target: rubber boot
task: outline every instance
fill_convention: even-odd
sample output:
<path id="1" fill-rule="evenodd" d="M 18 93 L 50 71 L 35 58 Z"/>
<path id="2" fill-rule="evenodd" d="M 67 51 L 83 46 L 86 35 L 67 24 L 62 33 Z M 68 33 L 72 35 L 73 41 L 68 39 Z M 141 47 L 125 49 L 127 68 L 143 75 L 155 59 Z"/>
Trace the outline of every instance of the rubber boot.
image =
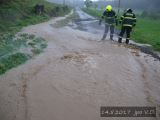
<path id="1" fill-rule="evenodd" d="M 129 39 L 126 39 L 126 44 L 129 44 Z"/>
<path id="2" fill-rule="evenodd" d="M 120 43 L 122 43 L 122 38 L 119 38 L 118 41 Z"/>

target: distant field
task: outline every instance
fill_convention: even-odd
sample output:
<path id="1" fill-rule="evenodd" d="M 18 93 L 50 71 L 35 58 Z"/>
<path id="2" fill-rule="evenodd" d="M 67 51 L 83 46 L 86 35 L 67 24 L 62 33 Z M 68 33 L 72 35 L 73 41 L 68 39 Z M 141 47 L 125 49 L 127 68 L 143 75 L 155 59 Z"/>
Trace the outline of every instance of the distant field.
<path id="1" fill-rule="evenodd" d="M 131 38 L 132 39 L 137 42 L 142 43 L 148 44 L 152 45 L 154 50 L 159 51 L 160 51 L 160 21 L 159 19 L 155 20 L 150 18 L 143 18 L 138 15 L 137 20 L 137 24 L 133 31 Z M 103 11 L 104 10 L 97 10 L 90 8 L 91 9 L 83 8 L 82 10 L 91 15 L 99 18 L 102 15 Z M 140 13 L 139 10 L 138 13 Z"/>

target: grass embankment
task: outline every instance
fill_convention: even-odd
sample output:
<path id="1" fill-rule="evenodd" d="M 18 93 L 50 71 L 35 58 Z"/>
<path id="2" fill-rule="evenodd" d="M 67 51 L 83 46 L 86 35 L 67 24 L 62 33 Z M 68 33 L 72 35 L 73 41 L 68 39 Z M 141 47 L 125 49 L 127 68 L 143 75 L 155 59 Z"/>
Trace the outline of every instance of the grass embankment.
<path id="1" fill-rule="evenodd" d="M 134 32 L 132 33 L 131 38 L 135 41 L 141 43 L 149 44 L 152 45 L 154 50 L 159 51 L 160 51 L 160 26 L 159 28 L 160 24 L 160 20 L 159 19 L 155 19 L 157 20 L 148 17 L 144 17 L 138 16 L 137 19 L 137 24 L 135 28 L 134 27 Z M 83 8 L 82 10 L 87 13 L 93 16 L 100 18 L 103 12 L 103 10 L 96 10 L 92 8 Z"/>
<path id="2" fill-rule="evenodd" d="M 42 52 L 44 48 L 46 48 L 47 44 L 43 38 L 38 38 L 33 35 L 24 34 L 16 35 L 15 35 L 22 27 L 35 24 L 49 20 L 51 17 L 62 16 L 70 12 L 70 8 L 66 6 L 59 5 L 50 3 L 43 0 L 28 0 L 24 1 L 18 0 L 11 0 L 11 1 L 4 4 L 0 4 L 0 75 L 4 73 L 8 70 L 18 65 L 23 63 L 27 60 L 33 56 Z M 45 6 L 45 10 L 43 14 L 39 15 L 36 15 L 34 11 L 34 7 L 37 3 L 42 4 Z"/>
<path id="3" fill-rule="evenodd" d="M 15 31 L 16 32 L 19 30 L 23 27 L 29 25 L 39 23 L 47 20 L 52 17 L 58 16 L 62 16 L 66 14 L 70 11 L 70 8 L 66 6 L 59 5 L 47 2 L 43 0 L 24 0 L 26 1 L 18 0 L 11 0 L 10 2 L 0 5 L 0 33 L 2 34 L 5 32 L 11 32 Z M 40 15 L 36 15 L 34 11 L 34 7 L 37 3 L 42 4 L 45 6 L 45 10 L 44 14 Z"/>
<path id="4" fill-rule="evenodd" d="M 136 26 L 132 35 L 133 40 L 140 43 L 146 43 L 152 45 L 154 50 L 159 51 L 160 51 L 160 26 L 159 28 L 160 24 L 160 20 L 155 20 L 148 18 L 143 18 L 139 17 L 137 20 L 137 26 Z"/>

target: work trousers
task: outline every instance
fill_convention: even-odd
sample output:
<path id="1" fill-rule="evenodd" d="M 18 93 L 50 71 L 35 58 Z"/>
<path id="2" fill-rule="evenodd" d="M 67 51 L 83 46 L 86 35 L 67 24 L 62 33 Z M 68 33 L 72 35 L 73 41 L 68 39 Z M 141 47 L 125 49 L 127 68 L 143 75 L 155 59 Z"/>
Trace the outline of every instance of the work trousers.
<path id="1" fill-rule="evenodd" d="M 110 24 L 105 24 L 105 29 L 104 34 L 102 38 L 102 40 L 106 40 L 105 39 L 110 28 L 110 39 L 113 40 L 114 29 L 114 25 Z"/>
<path id="2" fill-rule="evenodd" d="M 122 26 L 121 31 L 119 35 L 119 39 L 118 42 L 121 43 L 122 42 L 122 38 L 124 34 L 125 32 L 127 37 L 126 40 L 126 44 L 130 43 L 129 42 L 130 36 L 132 29 L 132 27 L 128 26 Z"/>

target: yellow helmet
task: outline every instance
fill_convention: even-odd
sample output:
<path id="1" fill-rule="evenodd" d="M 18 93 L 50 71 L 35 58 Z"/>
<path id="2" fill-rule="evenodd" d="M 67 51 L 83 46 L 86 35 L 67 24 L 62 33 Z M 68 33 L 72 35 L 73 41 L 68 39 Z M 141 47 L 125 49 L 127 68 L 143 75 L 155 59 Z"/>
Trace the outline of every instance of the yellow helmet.
<path id="1" fill-rule="evenodd" d="M 112 10 L 112 6 L 111 5 L 107 5 L 106 7 L 106 11 L 110 11 L 109 12 Z"/>

